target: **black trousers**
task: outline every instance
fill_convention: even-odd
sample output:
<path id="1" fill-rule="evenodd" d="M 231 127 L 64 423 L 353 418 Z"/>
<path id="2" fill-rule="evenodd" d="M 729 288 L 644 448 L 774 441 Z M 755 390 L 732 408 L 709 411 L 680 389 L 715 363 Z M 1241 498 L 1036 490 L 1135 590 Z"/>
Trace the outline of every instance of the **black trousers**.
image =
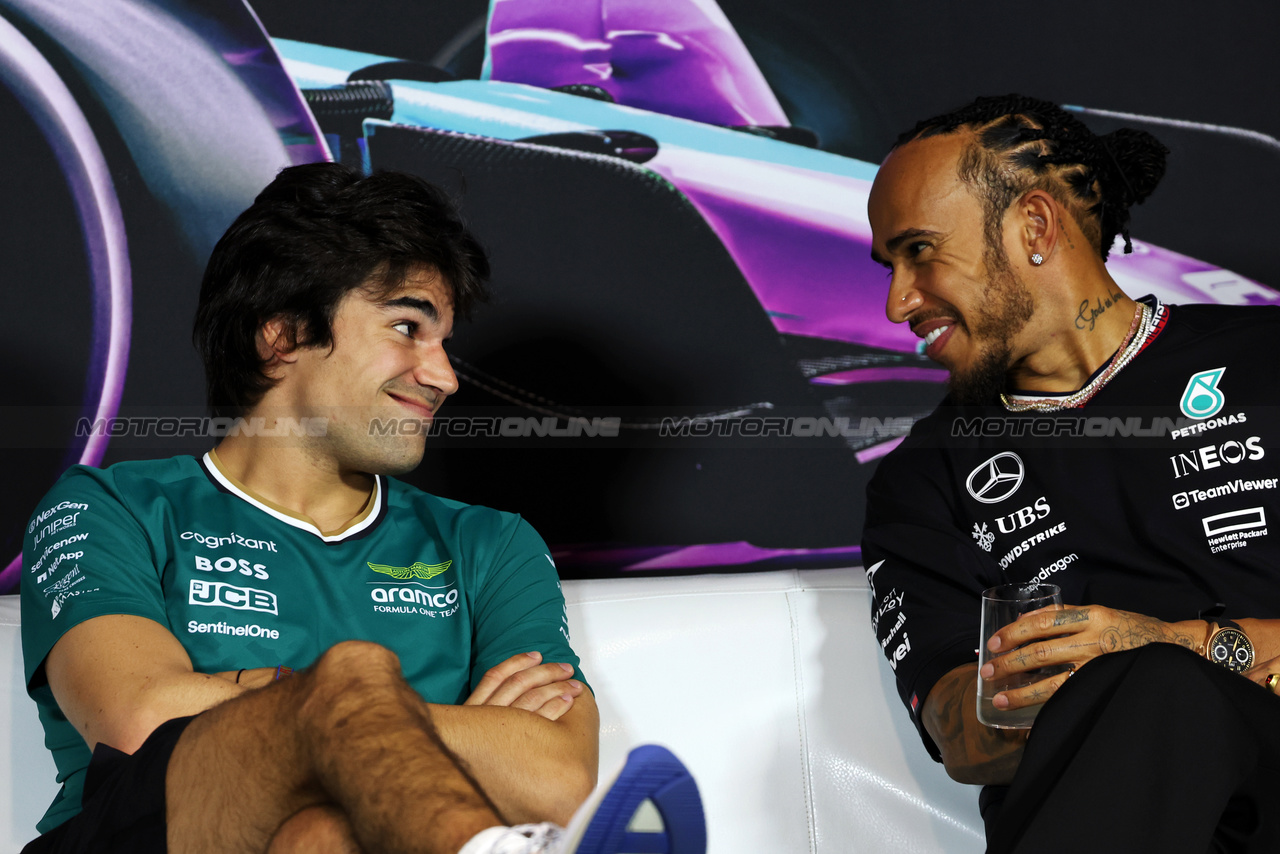
<path id="1" fill-rule="evenodd" d="M 1037 719 L 1019 768 L 1002 802 L 985 810 L 989 854 L 1070 854 L 1111 852 L 1177 854 L 1280 852 L 1280 696 L 1178 646 L 1156 643 L 1134 650 L 1101 656 L 1079 670 L 1047 704 Z"/>
<path id="2" fill-rule="evenodd" d="M 81 812 L 26 845 L 21 854 L 163 854 L 167 851 L 165 790 L 167 766 L 175 746 L 193 717 L 182 717 L 162 723 L 133 754 L 126 754 L 105 744 L 96 745 L 87 771 Z"/>

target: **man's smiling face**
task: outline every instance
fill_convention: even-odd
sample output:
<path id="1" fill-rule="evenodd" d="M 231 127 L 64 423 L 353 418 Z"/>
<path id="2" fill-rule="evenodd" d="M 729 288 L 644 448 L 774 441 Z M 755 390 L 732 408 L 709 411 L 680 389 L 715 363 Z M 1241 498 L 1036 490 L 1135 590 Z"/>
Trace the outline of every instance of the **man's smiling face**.
<path id="1" fill-rule="evenodd" d="M 327 418 L 326 435 L 309 440 L 311 453 L 335 462 L 339 470 L 394 475 L 410 471 L 420 463 L 430 419 L 459 384 L 443 346 L 452 333 L 453 317 L 451 294 L 445 282 L 432 269 L 412 271 L 398 289 L 382 297 L 360 288 L 352 291 L 340 302 L 333 321 L 333 347 L 306 347 L 296 350 L 296 358 L 286 371 L 287 398 L 294 410 L 310 416 Z"/>
<path id="2" fill-rule="evenodd" d="M 987 403 L 1002 389 L 1016 349 L 1016 338 L 1036 309 L 1032 295 L 1010 267 L 1003 245 L 990 243 L 984 229 L 984 208 L 971 189 L 958 179 L 957 164 L 969 136 L 964 131 L 917 140 L 896 149 L 886 159 L 875 179 L 868 206 L 873 235 L 873 258 L 892 271 L 886 313 L 893 322 L 909 322 L 913 332 L 926 341 L 926 355 L 950 370 L 952 397 L 960 403 Z"/>

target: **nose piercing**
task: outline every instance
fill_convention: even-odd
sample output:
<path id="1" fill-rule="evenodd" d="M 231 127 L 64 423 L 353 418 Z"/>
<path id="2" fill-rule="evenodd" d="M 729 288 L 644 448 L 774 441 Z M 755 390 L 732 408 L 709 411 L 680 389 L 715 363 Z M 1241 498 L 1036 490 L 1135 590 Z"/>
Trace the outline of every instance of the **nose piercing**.
<path id="1" fill-rule="evenodd" d="M 901 297 L 901 301 L 906 301 L 907 299 L 907 297 L 905 295 Z"/>

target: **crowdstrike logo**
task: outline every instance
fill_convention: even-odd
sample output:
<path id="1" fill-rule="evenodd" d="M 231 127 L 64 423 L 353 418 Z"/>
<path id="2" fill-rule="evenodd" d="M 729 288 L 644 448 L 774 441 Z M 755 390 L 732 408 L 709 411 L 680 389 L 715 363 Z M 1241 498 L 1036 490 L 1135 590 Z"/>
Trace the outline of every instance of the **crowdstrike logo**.
<path id="1" fill-rule="evenodd" d="M 1217 388 L 1226 367 L 1222 367 L 1194 374 L 1189 380 L 1180 402 L 1180 408 L 1183 414 L 1190 418 L 1201 419 L 1210 417 L 1218 413 L 1225 404 L 1224 394 Z"/>
<path id="2" fill-rule="evenodd" d="M 969 493 L 975 500 L 987 504 L 993 504 L 1001 502 L 1014 494 L 1020 486 L 1024 478 L 1025 468 L 1021 458 L 1014 452 L 1002 452 L 979 465 L 967 476 L 966 487 Z"/>

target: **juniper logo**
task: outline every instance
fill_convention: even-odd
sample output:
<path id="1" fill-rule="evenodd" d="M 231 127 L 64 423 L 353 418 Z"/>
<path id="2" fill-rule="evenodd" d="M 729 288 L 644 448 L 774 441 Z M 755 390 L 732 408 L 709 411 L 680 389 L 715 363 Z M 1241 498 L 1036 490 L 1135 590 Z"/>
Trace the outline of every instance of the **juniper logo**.
<path id="1" fill-rule="evenodd" d="M 1225 404 L 1224 395 L 1217 387 L 1225 370 L 1225 366 L 1193 375 L 1189 381 L 1180 402 L 1180 408 L 1183 414 L 1192 419 L 1204 419 L 1217 414 Z"/>
<path id="2" fill-rule="evenodd" d="M 387 575 L 396 580 L 420 579 L 429 580 L 445 572 L 450 568 L 453 561 L 449 560 L 442 563 L 430 565 L 417 561 L 408 567 L 400 567 L 367 563 L 371 570 Z"/>

